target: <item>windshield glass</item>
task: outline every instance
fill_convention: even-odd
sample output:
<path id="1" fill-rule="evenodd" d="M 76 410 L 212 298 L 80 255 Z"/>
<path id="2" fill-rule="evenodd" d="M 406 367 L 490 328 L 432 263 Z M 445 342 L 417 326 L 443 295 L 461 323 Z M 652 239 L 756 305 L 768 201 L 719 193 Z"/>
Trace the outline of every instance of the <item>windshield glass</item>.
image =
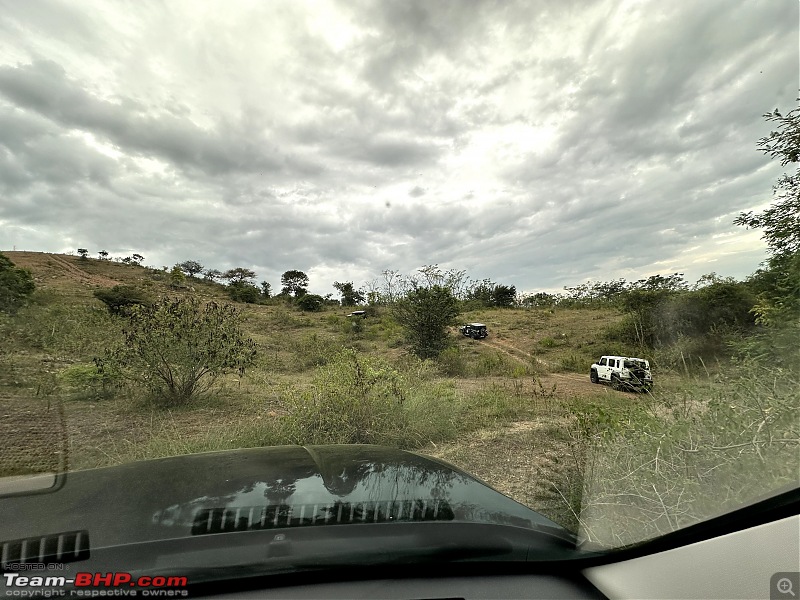
<path id="1" fill-rule="evenodd" d="M 619 549 L 707 520 L 800 483 L 800 429 L 798 148 L 798 6 L 796 2 L 457 2 L 235 1 L 110 3 L 11 2 L 0 13 L 0 514 L 0 542 L 21 555 L 64 531 L 94 548 L 230 533 L 224 543 L 235 547 L 240 533 L 295 527 L 318 532 L 442 526 L 427 543 L 460 547 L 459 526 L 514 529 L 513 550 L 537 543 L 536 559 Z M 324 448 L 357 443 L 355 455 Z"/>

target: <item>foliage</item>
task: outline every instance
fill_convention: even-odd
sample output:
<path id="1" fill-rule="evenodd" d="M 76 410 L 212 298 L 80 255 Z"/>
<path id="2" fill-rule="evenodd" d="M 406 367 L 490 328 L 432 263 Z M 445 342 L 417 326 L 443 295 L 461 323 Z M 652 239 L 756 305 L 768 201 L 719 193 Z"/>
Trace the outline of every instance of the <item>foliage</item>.
<path id="1" fill-rule="evenodd" d="M 313 312 L 320 311 L 324 304 L 324 300 L 321 296 L 313 294 L 303 294 L 297 302 L 298 307 L 302 310 L 308 312 Z"/>
<path id="2" fill-rule="evenodd" d="M 297 298 L 307 293 L 309 278 L 304 272 L 297 270 L 288 270 L 282 274 L 281 279 L 282 288 L 281 293 Z"/>
<path id="3" fill-rule="evenodd" d="M 756 499 L 764 493 L 796 482 L 800 463 L 800 372 L 757 360 L 747 360 L 725 373 L 726 377 L 716 382 L 685 387 L 649 406 L 647 397 L 640 399 L 641 405 L 576 405 L 577 416 L 574 440 L 589 443 L 585 466 L 581 519 L 585 537 L 601 546 L 631 544 L 675 530 Z"/>
<path id="4" fill-rule="evenodd" d="M 204 266 L 197 261 L 192 260 L 188 260 L 178 264 L 179 267 L 188 277 L 193 278 L 204 270 Z"/>
<path id="5" fill-rule="evenodd" d="M 716 336 L 727 332 L 746 331 L 755 324 L 751 311 L 756 300 L 749 284 L 710 276 L 701 282 L 705 284 L 689 291 L 684 285 L 676 286 L 669 285 L 637 288 L 628 290 L 622 298 L 621 306 L 630 316 L 617 328 L 615 338 L 640 347 L 653 348 L 673 343 L 684 337 Z"/>
<path id="6" fill-rule="evenodd" d="M 250 280 L 255 277 L 255 271 L 241 267 L 226 270 L 221 276 L 221 278 L 226 280 L 230 283 L 250 283 Z"/>
<path id="7" fill-rule="evenodd" d="M 105 304 L 111 314 L 119 315 L 124 314 L 135 306 L 140 306 L 149 304 L 150 300 L 144 292 L 132 286 L 124 285 L 118 285 L 108 289 L 102 289 L 94 291 L 94 296 Z"/>
<path id="8" fill-rule="evenodd" d="M 20 307 L 24 305 L 35 289 L 35 286 L 32 274 L 27 270 L 21 268 L 15 267 L 13 262 L 0 252 L 0 312 L 4 312 L 12 314 L 16 312 Z"/>
<path id="9" fill-rule="evenodd" d="M 428 287 L 416 287 L 406 294 L 404 298 L 396 303 L 393 310 L 393 315 L 397 322 L 404 328 L 406 340 L 414 354 L 420 358 L 435 358 L 450 344 L 447 328 L 455 323 L 459 313 L 458 302 L 449 289 L 438 285 Z"/>
<path id="10" fill-rule="evenodd" d="M 100 400 L 110 398 L 119 384 L 119 373 L 109 365 L 105 365 L 101 370 L 96 364 L 81 363 L 72 365 L 61 370 L 57 376 L 59 381 L 75 393 L 74 399 Z"/>
<path id="11" fill-rule="evenodd" d="M 240 316 L 234 307 L 211 302 L 203 306 L 195 297 L 181 298 L 164 298 L 149 306 L 138 306 L 130 312 L 123 343 L 98 364 L 102 370 L 107 365 L 119 370 L 124 377 L 143 385 L 152 392 L 154 399 L 162 405 L 173 406 L 187 404 L 201 394 L 211 389 L 220 376 L 232 370 L 243 374 L 246 367 L 252 363 L 256 354 L 255 343 L 244 336 L 240 326 Z"/>
<path id="12" fill-rule="evenodd" d="M 186 277 L 179 265 L 175 264 L 172 268 L 169 275 L 169 282 L 171 287 L 181 287 L 185 285 L 185 281 Z"/>
<path id="13" fill-rule="evenodd" d="M 773 187 L 774 202 L 760 214 L 741 213 L 733 223 L 761 230 L 771 256 L 767 264 L 767 271 L 771 272 L 773 285 L 762 292 L 754 311 L 760 323 L 772 325 L 796 322 L 800 314 L 800 167 L 792 174 L 784 174 Z M 800 162 L 800 109 L 796 108 L 784 115 L 777 110 L 763 116 L 768 121 L 777 125 L 770 135 L 759 140 L 758 149 L 773 158 L 779 158 L 782 166 Z"/>
<path id="14" fill-rule="evenodd" d="M 302 390 L 295 388 L 287 390 L 286 403 L 289 413 L 280 427 L 287 443 L 306 444 L 350 443 L 371 443 L 408 448 L 417 448 L 430 441 L 444 441 L 521 415 L 530 403 L 530 398 L 520 392 L 522 386 L 487 386 L 469 394 L 457 394 L 453 385 L 437 380 L 430 361 L 422 361 L 410 356 L 404 362 L 394 365 L 375 357 L 362 355 L 352 349 L 341 349 L 333 355 L 328 363 L 316 370 L 310 387 Z"/>
<path id="15" fill-rule="evenodd" d="M 82 248 L 78 248 L 78 250 L 77 251 L 81 259 L 87 259 L 89 253 L 88 249 Z"/>
<path id="16" fill-rule="evenodd" d="M 254 285 L 247 282 L 231 282 L 226 288 L 226 290 L 230 299 L 236 302 L 249 303 L 253 304 L 258 302 L 261 298 L 261 294 L 258 288 Z"/>
<path id="17" fill-rule="evenodd" d="M 265 299 L 269 299 L 271 296 L 271 285 L 268 281 L 263 281 L 259 284 L 261 285 L 261 289 L 262 295 Z"/>
<path id="18" fill-rule="evenodd" d="M 350 349 L 345 349 L 336 354 L 329 363 L 317 371 L 310 391 L 290 393 L 290 415 L 287 421 L 294 443 L 308 444 L 353 443 L 392 444 L 393 440 L 386 437 L 394 432 L 396 436 L 403 428 L 404 416 L 402 405 L 406 394 L 400 373 L 375 358 L 365 357 Z"/>
<path id="19" fill-rule="evenodd" d="M 109 254 L 106 250 L 102 250 L 98 252 L 100 259 L 101 260 L 106 260 L 109 255 Z"/>
<path id="20" fill-rule="evenodd" d="M 203 275 L 204 279 L 208 281 L 215 281 L 218 279 L 222 278 L 222 272 L 216 269 L 209 269 L 205 271 L 204 270 Z"/>
<path id="21" fill-rule="evenodd" d="M 499 307 L 511 307 L 515 305 L 517 295 L 515 286 L 507 286 L 498 284 L 494 289 L 492 293 L 492 305 Z"/>
<path id="22" fill-rule="evenodd" d="M 508 286 L 495 283 L 488 279 L 472 283 L 466 294 L 466 300 L 472 304 L 477 304 L 484 307 L 511 307 L 515 305 L 517 293 L 515 286 Z"/>
<path id="23" fill-rule="evenodd" d="M 365 300 L 365 295 L 363 290 L 355 289 L 353 282 L 339 282 L 337 281 L 333 283 L 333 287 L 341 293 L 341 306 L 353 306 L 358 304 L 362 304 Z"/>

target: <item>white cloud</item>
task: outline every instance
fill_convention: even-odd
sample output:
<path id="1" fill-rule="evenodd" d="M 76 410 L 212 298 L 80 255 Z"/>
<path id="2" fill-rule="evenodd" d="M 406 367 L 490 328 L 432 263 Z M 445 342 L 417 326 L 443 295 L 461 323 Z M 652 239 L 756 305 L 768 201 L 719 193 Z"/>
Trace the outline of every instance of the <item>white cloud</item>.
<path id="1" fill-rule="evenodd" d="M 634 278 L 672 269 L 694 277 L 710 270 L 741 277 L 754 270 L 764 255 L 759 235 L 731 225 L 737 212 L 764 205 L 781 169 L 755 150 L 755 141 L 768 130 L 759 115 L 770 108 L 792 106 L 798 90 L 798 8 L 795 3 L 663 2 L 360 2 L 143 2 L 130 6 L 45 1 L 7 4 L 0 22 L 0 238 L 4 246 L 55 252 L 76 245 L 115 252 L 137 248 L 155 266 L 195 258 L 213 267 L 250 266 L 277 288 L 280 272 L 295 267 L 309 272 L 312 290 L 327 293 L 333 280 L 370 279 L 389 267 L 405 271 L 436 262 L 527 289 L 551 289 L 591 278 Z"/>

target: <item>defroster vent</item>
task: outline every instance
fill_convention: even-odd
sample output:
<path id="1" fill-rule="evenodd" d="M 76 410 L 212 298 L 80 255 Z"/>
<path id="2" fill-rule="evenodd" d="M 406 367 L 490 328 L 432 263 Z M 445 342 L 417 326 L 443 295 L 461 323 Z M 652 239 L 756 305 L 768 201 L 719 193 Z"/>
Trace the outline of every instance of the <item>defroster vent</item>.
<path id="1" fill-rule="evenodd" d="M 51 535 L 6 541 L 0 542 L 0 570 L 8 570 L 13 564 L 34 564 L 63 563 L 80 561 L 88 559 L 90 554 L 89 532 L 84 530 Z"/>

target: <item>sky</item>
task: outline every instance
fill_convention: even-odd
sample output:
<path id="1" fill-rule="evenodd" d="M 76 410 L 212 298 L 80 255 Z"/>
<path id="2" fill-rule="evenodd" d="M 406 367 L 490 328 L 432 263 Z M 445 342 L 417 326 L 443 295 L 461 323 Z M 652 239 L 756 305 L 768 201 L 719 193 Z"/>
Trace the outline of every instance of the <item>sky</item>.
<path id="1" fill-rule="evenodd" d="M 770 132 L 762 113 L 796 107 L 800 78 L 797 0 L 548 1 L 312 1 L 285 0 L 168 1 L 0 0 L 0 249 L 75 253 L 79 247 L 120 257 L 138 253 L 155 268 L 193 259 L 210 268 L 248 267 L 277 289 L 282 272 L 296 268 L 309 274 L 311 292 L 330 293 L 332 281 L 369 282 L 388 269 L 409 273 L 431 263 L 529 291 L 553 291 L 582 282 L 682 272 L 690 282 L 709 272 L 743 279 L 767 256 L 759 233 L 732 224 L 739 212 L 766 207 L 782 167 L 755 149 L 758 139 Z"/>

